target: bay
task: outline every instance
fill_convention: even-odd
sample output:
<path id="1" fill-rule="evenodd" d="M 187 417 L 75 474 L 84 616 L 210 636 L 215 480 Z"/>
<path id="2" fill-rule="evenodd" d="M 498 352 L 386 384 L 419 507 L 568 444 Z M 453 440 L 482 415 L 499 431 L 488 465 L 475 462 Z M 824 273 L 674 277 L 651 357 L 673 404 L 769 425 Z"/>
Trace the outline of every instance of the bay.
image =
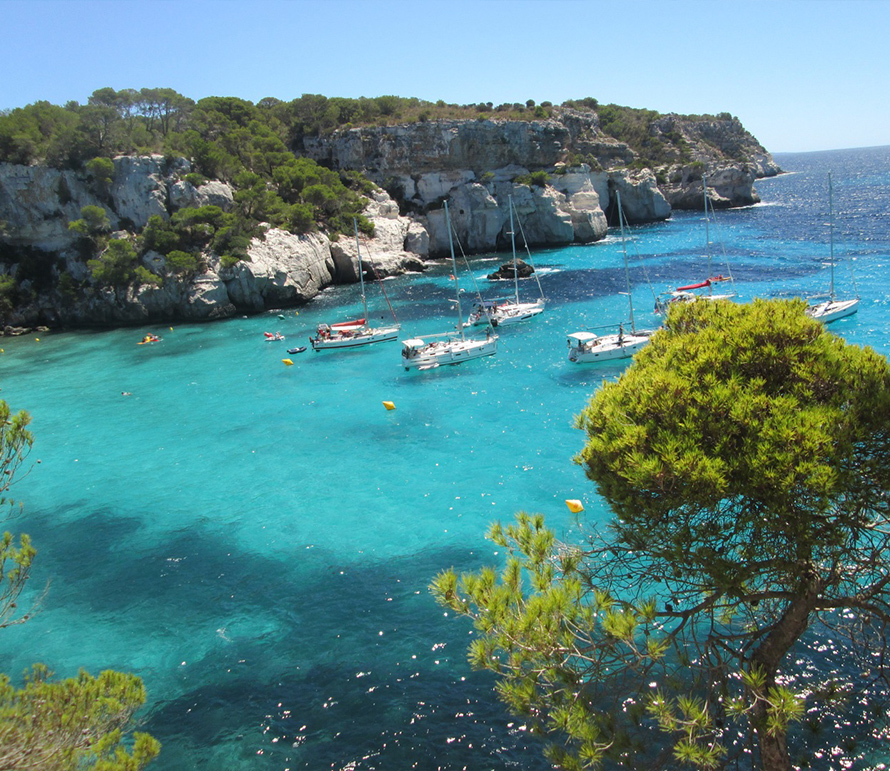
<path id="1" fill-rule="evenodd" d="M 472 629 L 435 606 L 426 587 L 439 569 L 497 565 L 503 556 L 483 537 L 491 522 L 510 520 L 516 511 L 540 512 L 567 538 L 579 524 L 564 500 L 581 499 L 585 528 L 604 520 L 604 505 L 573 459 L 584 443 L 573 421 L 602 380 L 618 377 L 624 365 L 578 365 L 568 362 L 565 333 L 627 320 L 621 247 L 614 234 L 597 244 L 536 251 L 532 257 L 549 301 L 546 313 L 525 324 L 502 328 L 496 357 L 423 373 L 402 371 L 398 342 L 363 349 L 287 355 L 321 322 L 361 315 L 358 287 L 333 287 L 304 309 L 203 324 L 57 333 L 0 340 L 0 398 L 32 414 L 35 441 L 30 472 L 12 491 L 26 508 L 7 528 L 30 533 L 40 553 L 27 593 L 34 598 L 51 581 L 41 612 L 30 623 L 0 633 L 0 670 L 15 675 L 39 660 L 63 676 L 113 667 L 141 675 L 149 692 L 141 726 L 164 744 L 156 769 L 546 769 L 539 743 L 494 699 L 491 677 L 470 671 L 465 655 Z M 789 174 L 757 183 L 762 205 L 716 213 L 709 224 L 716 272 L 732 272 L 740 298 L 812 295 L 828 288 L 827 172 L 833 172 L 838 293 L 857 288 L 863 300 L 857 314 L 830 327 L 850 342 L 890 354 L 890 147 L 775 156 Z M 676 212 L 669 221 L 628 229 L 637 326 L 655 326 L 654 294 L 706 277 L 705 230 L 701 213 Z M 440 331 L 454 325 L 449 265 L 386 281 L 405 337 Z M 856 727 L 853 720 L 825 737 L 825 768 L 874 765 L 881 757 L 881 740 Z M 503 254 L 470 259 L 480 287 Z M 856 738 L 855 748 L 836 747 L 839 732 Z M 136 344 L 150 331 L 164 338 L 153 346 Z M 265 342 L 264 331 L 282 331 L 285 342 Z"/>

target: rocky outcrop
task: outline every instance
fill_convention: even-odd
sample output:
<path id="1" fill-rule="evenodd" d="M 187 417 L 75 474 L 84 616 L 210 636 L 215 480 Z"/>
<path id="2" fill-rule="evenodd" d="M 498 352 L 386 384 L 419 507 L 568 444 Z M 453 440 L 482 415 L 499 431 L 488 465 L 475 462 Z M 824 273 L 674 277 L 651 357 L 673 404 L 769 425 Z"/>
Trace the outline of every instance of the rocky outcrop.
<path id="1" fill-rule="evenodd" d="M 552 185 L 534 187 L 517 181 L 528 177 L 532 171 L 564 169 L 564 160 L 573 135 L 569 127 L 557 121 L 478 121 L 442 121 L 399 126 L 352 129 L 335 133 L 332 137 L 304 140 L 307 155 L 335 169 L 358 170 L 391 192 L 404 211 L 411 214 L 429 232 L 429 251 L 432 256 L 446 256 L 449 248 L 442 201 L 450 200 L 452 220 L 460 246 L 469 254 L 504 249 L 508 243 L 509 197 L 513 196 L 528 245 L 554 245 L 602 239 L 608 227 L 589 166 L 574 168 L 572 173 L 553 177 Z M 653 205 L 652 210 L 669 214 L 669 208 Z"/>
<path id="2" fill-rule="evenodd" d="M 171 185 L 169 189 L 170 206 L 174 210 L 190 207 L 201 207 L 209 205 L 214 205 L 226 212 L 231 211 L 234 201 L 232 188 L 228 185 L 217 180 L 211 180 L 197 187 L 186 180 L 179 180 Z"/>
<path id="3" fill-rule="evenodd" d="M 518 278 L 522 279 L 531 277 L 535 272 L 533 267 L 523 260 L 517 257 L 515 261 L 515 266 L 512 260 L 502 264 L 493 272 L 487 275 L 488 280 L 514 280 L 514 278 Z"/>
<path id="4" fill-rule="evenodd" d="M 204 271 L 186 279 L 169 274 L 164 255 L 151 251 L 142 256 L 143 263 L 153 274 L 164 277 L 163 284 L 112 289 L 94 286 L 89 269 L 77 249 L 70 245 L 70 237 L 54 241 L 36 227 L 30 234 L 62 245 L 54 268 L 54 288 L 33 292 L 34 298 L 7 316 L 7 328 L 32 329 L 42 324 L 80 326 L 134 324 L 174 320 L 203 321 L 242 313 L 303 305 L 330 284 L 358 282 L 358 263 L 354 238 L 341 237 L 333 242 L 324 234 L 295 235 L 275 228 L 266 228 L 262 238 L 253 239 L 248 250 L 248 259 L 225 268 L 215 254 L 206 254 Z M 398 207 L 384 191 L 375 191 L 365 213 L 375 228 L 375 238 L 362 237 L 362 260 L 367 270 L 382 276 L 423 270 L 429 241 L 425 230 L 412 220 L 399 214 Z M 178 190 L 193 202 L 230 199 L 230 189 L 208 183 L 197 188 L 181 181 L 172 181 L 167 190 Z M 23 191 L 44 191 L 52 186 L 45 183 L 41 168 L 32 168 L 27 174 L 11 175 L 15 179 L 31 183 L 20 185 Z M 121 190 L 120 200 L 140 186 L 144 192 L 158 191 L 160 185 L 151 185 L 152 174 L 136 172 L 139 181 Z M 146 217 L 157 212 L 157 196 L 148 195 L 143 208 L 130 207 L 130 215 Z M 75 298 L 59 289 L 62 272 L 82 286 Z M 17 272 L 17 264 L 0 264 L 0 275 Z M 175 193 L 170 202 L 172 209 L 186 204 Z M 28 222 L 19 221 L 18 237 L 23 241 Z M 153 169 L 152 164 L 133 164 L 130 169 Z M 35 289 L 28 280 L 20 287 L 28 293 Z M 91 199 L 87 189 L 77 203 Z M 123 230 L 114 236 L 127 239 L 128 234 Z M 79 216 L 79 207 L 71 216 Z"/>
<path id="5" fill-rule="evenodd" d="M 660 176 L 666 179 L 659 186 L 673 209 L 704 209 L 702 177 L 706 173 L 709 203 L 716 209 L 751 205 L 760 201 L 754 187 L 755 179 L 777 175 L 781 170 L 766 150 L 742 125 L 738 119 L 726 114 L 712 119 L 700 118 L 693 120 L 679 115 L 665 115 L 653 123 L 653 134 L 676 142 L 679 136 L 689 149 L 691 159 L 659 169 Z"/>
<path id="6" fill-rule="evenodd" d="M 359 236 L 360 243 L 357 247 L 355 238 L 340 236 L 330 247 L 334 268 L 334 280 L 339 283 L 359 282 L 359 247 L 366 278 L 394 276 L 409 272 L 418 272 L 424 269 L 423 258 L 429 253 L 429 240 L 425 228 L 420 227 L 416 222 L 400 215 L 397 205 L 383 190 L 373 192 L 365 213 L 374 225 L 374 239 Z"/>
<path id="7" fill-rule="evenodd" d="M 5 224 L 5 238 L 10 244 L 48 251 L 59 251 L 69 247 L 76 241 L 77 236 L 68 230 L 68 223 L 79 218 L 81 207 L 88 204 L 96 205 L 99 199 L 97 193 L 89 188 L 86 178 L 69 171 L 61 171 L 40 166 L 24 166 L 0 163 L 0 218 Z"/>
<path id="8" fill-rule="evenodd" d="M 628 223 L 666 219 L 673 208 L 702 208 L 701 173 L 707 171 L 714 206 L 742 206 L 758 201 L 753 180 L 780 171 L 764 148 L 731 115 L 697 119 L 668 114 L 652 122 L 649 131 L 653 141 L 663 147 L 664 164 L 649 170 L 630 169 L 637 157 L 631 148 L 601 132 L 597 112 L 558 108 L 549 120 L 517 121 L 482 119 L 474 121 L 438 121 L 395 126 L 353 128 L 303 140 L 303 152 L 333 169 L 360 171 L 392 193 L 403 211 L 412 215 L 429 231 L 431 256 L 443 256 L 448 247 L 441 202 L 449 199 L 457 239 L 467 252 L 482 252 L 505 248 L 509 197 L 522 202 L 522 223 L 529 245 L 551 245 L 595 241 L 606 232 L 606 213 L 615 206 L 614 190 L 620 191 Z M 550 175 L 547 188 L 524 185 L 536 171 Z"/>
<path id="9" fill-rule="evenodd" d="M 162 155 L 142 157 L 122 156 L 114 159 L 114 174 L 110 184 L 93 178 L 86 172 L 63 171 L 40 166 L 0 164 L 0 219 L 6 223 L 5 241 L 16 246 L 24 246 L 48 252 L 61 252 L 74 246 L 80 236 L 68 229 L 68 223 L 81 218 L 81 209 L 86 206 L 97 206 L 106 210 L 111 231 L 126 230 L 139 232 L 154 214 L 167 219 L 171 211 L 186 206 L 217 205 L 226 210 L 232 207 L 233 190 L 222 182 L 212 181 L 197 188 L 179 178 L 190 171 L 190 164 L 184 158 L 170 162 Z"/>
<path id="10" fill-rule="evenodd" d="M 168 186 L 172 177 L 180 173 L 187 173 L 190 167 L 186 159 L 181 159 L 167 167 L 164 156 L 155 155 L 147 157 L 125 156 L 114 159 L 114 174 L 107 205 L 118 224 L 126 226 L 130 229 L 141 230 L 152 215 L 167 216 L 167 202 Z"/>
<path id="11" fill-rule="evenodd" d="M 706 180 L 709 205 L 716 209 L 756 204 L 761 200 L 754 188 L 755 175 L 753 169 L 731 166 L 712 169 L 707 175 Z M 700 167 L 686 167 L 673 168 L 667 181 L 660 186 L 672 208 L 682 209 L 703 210 L 704 206 L 702 171 Z"/>
<path id="12" fill-rule="evenodd" d="M 305 154 L 331 168 L 364 170 L 370 178 L 382 182 L 389 176 L 411 173 L 478 171 L 501 168 L 520 161 L 522 165 L 536 169 L 549 167 L 564 159 L 565 150 L 570 138 L 568 129 L 558 121 L 503 121 L 480 120 L 476 121 L 433 121 L 400 126 L 370 127 L 340 131 L 328 138 L 304 140 Z"/>
<path id="13" fill-rule="evenodd" d="M 262 240 L 254 239 L 249 250 L 249 262 L 240 261 L 228 270 L 218 270 L 232 304 L 238 309 L 259 312 L 266 308 L 287 307 L 304 303 L 316 296 L 321 289 L 333 282 L 334 270 L 329 238 L 322 234 L 294 235 L 278 229 L 269 229 Z"/>
<path id="14" fill-rule="evenodd" d="M 675 143 L 678 134 L 689 149 L 693 161 L 705 164 L 709 178 L 714 167 L 724 167 L 735 165 L 747 167 L 755 178 L 774 176 L 782 171 L 764 147 L 746 130 L 738 119 L 725 113 L 713 118 L 698 117 L 694 119 L 670 113 L 658 119 L 652 125 L 652 133 Z"/>

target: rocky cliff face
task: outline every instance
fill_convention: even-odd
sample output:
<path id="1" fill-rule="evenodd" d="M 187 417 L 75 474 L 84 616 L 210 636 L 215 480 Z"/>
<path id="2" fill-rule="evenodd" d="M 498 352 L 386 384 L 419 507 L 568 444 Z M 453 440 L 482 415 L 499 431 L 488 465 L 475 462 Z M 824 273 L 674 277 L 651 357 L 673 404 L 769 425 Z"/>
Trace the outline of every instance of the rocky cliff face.
<path id="1" fill-rule="evenodd" d="M 366 208 L 377 235 L 363 250 L 362 258 L 384 276 L 423 268 L 423 259 L 448 255 L 449 246 L 443 203 L 447 199 L 459 246 L 468 254 L 508 249 L 511 199 L 518 239 L 533 247 L 595 241 L 605 236 L 619 191 L 628 223 L 666 220 L 673 208 L 702 208 L 702 173 L 707 172 L 709 199 L 716 208 L 756 203 L 755 178 L 779 172 L 766 150 L 732 117 L 708 120 L 663 116 L 649 127 L 651 135 L 668 146 L 667 160 L 655 169 L 630 169 L 637 157 L 627 145 L 602 134 L 596 113 L 561 109 L 555 119 L 535 121 L 446 121 L 342 130 L 327 137 L 304 140 L 306 155 L 335 170 L 358 170 L 384 188 L 372 195 Z M 327 285 L 359 280 L 355 240 L 342 237 L 332 242 L 326 235 L 297 236 L 271 228 L 249 246 L 249 260 L 224 269 L 215 255 L 206 254 L 207 271 L 186 281 L 168 276 L 162 286 L 109 290 L 90 288 L 90 275 L 78 247 L 78 235 L 67 228 L 88 204 L 107 210 L 112 230 L 139 233 L 153 214 L 166 218 L 183 207 L 213 204 L 228 212 L 233 205 L 233 188 L 217 180 L 195 187 L 184 178 L 191 168 L 187 160 L 150 157 L 116 157 L 111 181 L 92 179 L 88 174 L 0 163 L 0 276 L 20 272 L 14 256 L 24 249 L 50 258 L 56 279 L 64 273 L 89 286 L 82 297 L 67 296 L 57 287 L 40 289 L 34 301 L 8 315 L 7 324 L 29 326 L 40 323 L 109 324 L 174 319 L 198 320 L 307 302 Z M 163 255 L 148 252 L 142 260 L 157 275 L 166 275 Z"/>
<path id="2" fill-rule="evenodd" d="M 352 129 L 333 133 L 330 137 L 303 140 L 306 155 L 336 170 L 358 170 L 389 191 L 403 209 L 429 232 L 431 255 L 444 255 L 448 248 L 442 202 L 449 198 L 457 237 L 470 253 L 505 249 L 509 221 L 509 199 L 512 195 L 528 244 L 534 246 L 594 241 L 603 237 L 607 228 L 606 215 L 615 185 L 625 188 L 629 221 L 635 222 L 668 218 L 671 208 L 650 175 L 649 179 L 629 175 L 617 165 L 633 157 L 626 145 L 602 137 L 591 143 L 589 135 L 596 127 L 577 118 L 568 124 L 556 120 L 528 121 L 442 121 L 399 126 Z M 566 159 L 577 155 L 576 146 L 589 154 L 593 148 L 615 171 L 594 171 L 585 162 L 569 166 Z M 550 171 L 548 185 L 521 184 L 534 171 Z"/>
<path id="3" fill-rule="evenodd" d="M 197 188 L 179 178 L 191 169 L 185 158 L 168 163 L 162 155 L 142 157 L 121 156 L 114 161 L 115 171 L 110 184 L 95 180 L 89 174 L 37 166 L 0 164 L 0 220 L 6 223 L 4 239 L 9 244 L 29 247 L 49 252 L 62 252 L 73 247 L 79 238 L 78 234 L 68 229 L 68 223 L 81 217 L 81 208 L 88 205 L 100 206 L 106 210 L 112 231 L 127 230 L 140 232 L 153 214 L 167 217 L 179 208 L 215 204 L 227 211 L 233 204 L 233 191 L 228 185 L 215 181 Z"/>
<path id="4" fill-rule="evenodd" d="M 156 275 L 166 276 L 162 285 L 111 289 L 95 286 L 79 247 L 80 236 L 68 229 L 68 223 L 80 217 L 83 206 L 100 206 L 107 211 L 112 230 L 123 236 L 142 229 L 153 214 L 166 218 L 181 207 L 215 204 L 228 211 L 234 203 L 231 187 L 215 180 L 196 188 L 180 177 L 190 169 L 183 158 L 169 165 L 161 155 L 142 158 L 115 158 L 115 173 L 111 185 L 99 185 L 84 174 L 37 167 L 0 164 L 0 219 L 5 223 L 0 254 L 0 276 L 18 274 L 23 266 L 14 258 L 25 250 L 51 262 L 53 286 L 38 288 L 27 278 L 20 281 L 22 290 L 35 293 L 34 299 L 6 314 L 5 324 L 10 330 L 45 325 L 111 325 L 170 320 L 204 320 L 306 303 L 331 284 L 358 281 L 358 259 L 354 239 L 341 238 L 333 243 L 325 234 L 295 235 L 272 228 L 251 242 L 248 252 L 249 259 L 226 269 L 215 254 L 206 255 L 207 270 L 187 281 L 168 274 L 163 254 L 146 252 L 142 263 Z M 376 235 L 362 260 L 383 276 L 423 269 L 429 241 L 425 231 L 412 220 L 399 214 L 398 207 L 384 191 L 378 191 L 369 202 L 365 214 L 375 226 Z M 75 298 L 61 289 L 60 277 L 65 274 L 86 286 Z"/>
<path id="5" fill-rule="evenodd" d="M 703 209 L 701 177 L 706 171 L 709 201 L 716 208 L 752 205 L 760 200 L 754 188 L 755 179 L 780 174 L 780 169 L 762 145 L 748 132 L 736 118 L 690 120 L 674 115 L 666 115 L 654 123 L 653 130 L 662 136 L 681 136 L 689 148 L 693 159 L 692 163 L 671 165 L 662 171 L 667 180 L 659 186 L 673 209 Z"/>
<path id="6" fill-rule="evenodd" d="M 530 245 L 549 245 L 598 240 L 606 233 L 606 214 L 615 204 L 615 192 L 619 190 L 629 223 L 666 219 L 673 208 L 702 209 L 702 173 L 708 173 L 708 195 L 714 207 L 743 206 L 760 201 L 754 188 L 755 178 L 774 175 L 780 170 L 763 147 L 732 116 L 710 119 L 691 119 L 669 114 L 652 123 L 649 134 L 668 148 L 665 161 L 651 170 L 631 171 L 637 155 L 625 144 L 603 134 L 596 113 L 560 108 L 553 119 L 526 122 L 489 120 L 436 122 L 342 130 L 325 137 L 304 139 L 304 154 L 336 170 L 358 170 L 389 191 L 398 204 L 429 232 L 431 255 L 443 255 L 447 249 L 441 201 L 451 200 L 456 233 L 470 252 L 490 251 L 505 247 L 510 195 L 522 213 L 523 231 Z M 550 176 L 546 188 L 516 183 L 541 170 Z"/>

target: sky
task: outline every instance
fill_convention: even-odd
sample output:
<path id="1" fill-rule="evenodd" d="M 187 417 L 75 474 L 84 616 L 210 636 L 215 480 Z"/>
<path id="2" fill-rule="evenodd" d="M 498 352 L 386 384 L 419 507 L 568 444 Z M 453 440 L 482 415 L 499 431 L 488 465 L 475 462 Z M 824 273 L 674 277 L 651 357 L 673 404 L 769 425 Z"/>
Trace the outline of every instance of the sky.
<path id="1" fill-rule="evenodd" d="M 287 101 L 307 93 L 344 97 L 394 95 L 455 104 L 561 101 L 592 96 L 600 102 L 685 114 L 731 112 L 772 153 L 890 145 L 890 56 L 890 0 L 448 0 L 0 0 L 0 111 L 44 100 L 60 106 L 71 100 L 84 103 L 97 88 L 170 88 L 195 100 L 208 96 L 235 96 L 255 102 L 267 96 Z"/>

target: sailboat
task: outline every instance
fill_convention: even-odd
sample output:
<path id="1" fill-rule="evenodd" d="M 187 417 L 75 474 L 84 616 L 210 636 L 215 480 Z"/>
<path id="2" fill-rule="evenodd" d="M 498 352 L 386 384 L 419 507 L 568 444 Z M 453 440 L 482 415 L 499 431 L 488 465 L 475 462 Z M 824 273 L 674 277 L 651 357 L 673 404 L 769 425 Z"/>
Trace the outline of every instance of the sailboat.
<path id="1" fill-rule="evenodd" d="M 543 312 L 545 305 L 545 300 L 542 292 L 539 300 L 532 302 L 520 302 L 514 223 L 514 209 L 512 196 L 509 196 L 510 228 L 514 284 L 514 297 L 510 300 L 501 302 L 493 301 L 481 301 L 470 314 L 465 326 L 470 326 L 489 323 L 493 326 L 505 325 L 515 323 L 529 319 Z"/>
<path id="2" fill-rule="evenodd" d="M 673 291 L 660 295 L 656 302 L 655 307 L 656 313 L 664 313 L 672 302 L 690 302 L 700 298 L 710 300 L 730 300 L 736 296 L 734 290 L 726 293 L 714 294 L 713 289 L 714 284 L 728 281 L 732 284 L 732 276 L 712 275 L 708 209 L 713 210 L 708 198 L 706 176 L 702 175 L 702 180 L 704 199 L 706 250 L 708 270 L 708 278 L 685 286 L 678 287 Z M 701 289 L 707 289 L 707 293 L 697 293 Z"/>
<path id="3" fill-rule="evenodd" d="M 356 320 L 331 324 L 320 324 L 317 328 L 315 337 L 309 337 L 313 350 L 352 348 L 396 339 L 400 330 L 398 323 L 380 327 L 372 327 L 367 323 L 368 307 L 365 291 L 363 266 L 356 219 L 354 219 L 354 228 L 358 261 L 358 270 L 361 286 L 361 295 L 364 312 L 363 318 Z M 393 316 L 393 321 L 396 322 L 395 313 L 387 297 L 387 303 Z M 386 298 L 385 291 L 380 281 L 381 290 Z"/>
<path id="4" fill-rule="evenodd" d="M 819 302 L 811 303 L 805 311 L 807 315 L 816 320 L 827 323 L 849 316 L 857 312 L 859 303 L 858 295 L 854 299 L 838 300 L 835 294 L 834 267 L 835 266 L 833 233 L 834 229 L 832 178 L 830 172 L 828 177 L 829 185 L 829 223 L 830 259 L 829 263 L 830 269 L 830 287 L 828 298 Z"/>
<path id="5" fill-rule="evenodd" d="M 616 190 L 627 293 L 629 304 L 631 329 L 629 333 L 624 331 L 624 324 L 619 324 L 618 333 L 599 336 L 589 331 L 574 332 L 567 336 L 569 349 L 568 357 L 571 362 L 582 363 L 630 358 L 648 343 L 653 331 L 636 329 L 635 324 L 625 236 L 623 213 L 620 198 L 620 193 Z"/>
<path id="6" fill-rule="evenodd" d="M 402 340 L 403 346 L 401 353 L 403 367 L 407 370 L 413 369 L 424 370 L 436 368 L 442 365 L 456 364 L 476 358 L 495 354 L 497 350 L 497 335 L 493 334 L 491 327 L 488 328 L 485 338 L 467 338 L 464 333 L 457 268 L 448 205 L 447 200 L 444 205 L 446 222 L 448 232 L 456 299 L 457 320 L 456 331 Z"/>

